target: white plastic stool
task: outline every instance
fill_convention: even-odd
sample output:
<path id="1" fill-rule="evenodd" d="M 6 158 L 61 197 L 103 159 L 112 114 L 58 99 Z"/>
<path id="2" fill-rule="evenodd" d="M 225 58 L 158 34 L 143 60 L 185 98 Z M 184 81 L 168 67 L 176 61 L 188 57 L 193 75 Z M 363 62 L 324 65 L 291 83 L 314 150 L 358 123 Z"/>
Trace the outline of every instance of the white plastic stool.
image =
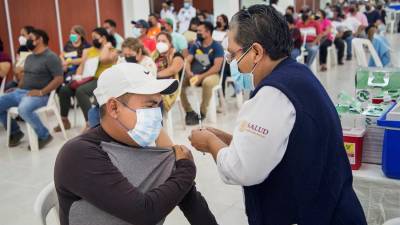
<path id="1" fill-rule="evenodd" d="M 400 217 L 399 218 L 395 218 L 387 221 L 382 225 L 400 225 Z"/>

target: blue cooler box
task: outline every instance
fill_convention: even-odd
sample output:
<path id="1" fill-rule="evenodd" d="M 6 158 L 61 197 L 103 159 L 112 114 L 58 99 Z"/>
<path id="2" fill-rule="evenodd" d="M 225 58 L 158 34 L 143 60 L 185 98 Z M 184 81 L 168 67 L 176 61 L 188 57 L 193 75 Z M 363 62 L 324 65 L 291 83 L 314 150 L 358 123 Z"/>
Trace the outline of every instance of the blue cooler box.
<path id="1" fill-rule="evenodd" d="M 382 158 L 382 169 L 384 173 L 387 177 L 396 179 L 400 179 L 400 121 L 394 121 L 386 120 L 388 113 L 396 106 L 395 104 L 377 121 L 377 125 L 385 128 L 383 145 Z"/>

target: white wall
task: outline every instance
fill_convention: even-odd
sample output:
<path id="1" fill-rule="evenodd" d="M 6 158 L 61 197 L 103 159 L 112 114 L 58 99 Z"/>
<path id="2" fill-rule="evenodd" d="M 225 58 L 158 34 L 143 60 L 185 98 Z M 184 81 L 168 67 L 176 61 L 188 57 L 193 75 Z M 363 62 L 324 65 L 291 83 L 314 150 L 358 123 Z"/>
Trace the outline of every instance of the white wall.
<path id="1" fill-rule="evenodd" d="M 223 14 L 227 15 L 229 20 L 230 20 L 233 15 L 237 12 L 239 11 L 239 0 L 213 0 L 214 8 L 214 18 L 215 20 L 217 16 L 221 14 Z"/>
<path id="2" fill-rule="evenodd" d="M 149 0 L 123 0 L 123 11 L 124 17 L 123 15 L 124 23 L 124 27 L 125 35 L 128 36 L 132 33 L 132 28 L 131 21 L 134 20 L 143 19 L 147 20 L 150 13 L 150 7 Z"/>

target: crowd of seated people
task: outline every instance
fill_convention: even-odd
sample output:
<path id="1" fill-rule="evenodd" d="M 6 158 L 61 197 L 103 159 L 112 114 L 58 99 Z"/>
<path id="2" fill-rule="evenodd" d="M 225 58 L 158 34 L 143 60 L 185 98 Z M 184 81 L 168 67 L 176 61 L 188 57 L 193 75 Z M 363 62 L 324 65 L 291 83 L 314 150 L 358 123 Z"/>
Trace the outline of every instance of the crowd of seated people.
<path id="1" fill-rule="evenodd" d="M 343 65 L 344 58 L 348 61 L 352 60 L 352 42 L 353 38 L 367 38 L 376 43 L 374 46 L 386 46 L 385 54 L 380 54 L 381 60 L 385 61 L 389 61 L 387 51 L 390 47 L 384 37 L 386 29 L 385 21 L 386 13 L 383 5 L 379 4 L 356 2 L 345 3 L 332 5 L 328 3 L 324 9 L 313 11 L 305 5 L 297 14 L 292 6 L 288 7 L 284 15 L 289 25 L 291 32 L 294 46 L 291 57 L 297 59 L 301 54 L 305 55 L 304 63 L 310 67 L 319 54 L 320 71 L 327 71 L 327 66 L 328 48 L 334 45 L 337 52 L 337 59 L 338 65 Z M 373 35 L 368 35 L 368 31 L 372 31 Z M 391 63 L 384 63 L 388 65 Z"/>
<path id="2" fill-rule="evenodd" d="M 82 112 L 86 122 L 84 129 L 97 126 L 100 122 L 99 109 L 93 92 L 103 71 L 121 62 L 137 63 L 145 67 L 157 79 L 173 78 L 180 80 L 184 68 L 185 75 L 181 90 L 163 97 L 161 105 L 164 114 L 171 110 L 180 92 L 182 105 L 186 112 L 185 122 L 189 125 L 199 124 L 200 112 L 202 120 L 206 117 L 213 89 L 220 81 L 230 75 L 229 66 L 225 66 L 225 71 L 221 72 L 223 67 L 225 51 L 228 46 L 227 32 L 229 28 L 229 18 L 225 15 L 218 15 L 214 23 L 212 14 L 194 9 L 190 0 L 185 0 L 183 8 L 176 12 L 171 1 L 165 1 L 160 15 L 152 12 L 146 20 L 142 19 L 131 21 L 131 30 L 123 37 L 117 33 L 117 23 L 111 19 L 104 20 L 102 26 L 92 29 L 78 25 L 72 26 L 62 52 L 58 56 L 47 47 L 50 39 L 45 31 L 31 26 L 22 27 L 18 39 L 19 47 L 13 64 L 10 56 L 5 53 L 3 44 L 0 39 L 0 79 L 6 79 L 5 94 L 0 97 L 0 121 L 6 127 L 7 110 L 11 107 L 18 107 L 20 117 L 33 128 L 38 137 L 40 147 L 44 147 L 53 138 L 34 111 L 45 105 L 51 92 L 56 90 L 59 100 L 61 117 L 65 129 L 70 129 L 72 125 L 68 117 L 72 105 L 77 104 Z M 323 9 L 313 11 L 305 7 L 298 12 L 291 6 L 287 8 L 284 15 L 292 34 L 293 46 L 291 57 L 295 59 L 305 56 L 304 63 L 310 67 L 319 56 L 320 71 L 327 70 L 328 47 L 334 45 L 337 52 L 337 63 L 342 66 L 345 60 L 352 60 L 352 38 L 368 38 L 372 42 L 385 66 L 390 64 L 390 45 L 384 37 L 386 12 L 382 5 L 352 3 L 340 5 L 328 5 Z M 24 135 L 16 121 L 12 121 L 11 128 L 10 146 L 18 146 Z M 189 86 L 197 86 L 202 88 L 202 93 L 198 102 L 190 102 L 186 92 Z M 61 127 L 57 126 L 52 131 L 60 133 Z M 194 110 L 200 104 L 200 111 Z M 86 33 L 88 28 L 92 33 Z M 374 66 L 373 61 L 369 65 Z"/>

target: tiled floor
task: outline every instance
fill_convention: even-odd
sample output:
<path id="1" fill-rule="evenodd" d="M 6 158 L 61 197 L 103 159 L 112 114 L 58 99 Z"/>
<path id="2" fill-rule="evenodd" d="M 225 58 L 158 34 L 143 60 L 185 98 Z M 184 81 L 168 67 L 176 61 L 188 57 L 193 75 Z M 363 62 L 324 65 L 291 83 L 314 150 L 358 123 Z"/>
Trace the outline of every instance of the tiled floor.
<path id="1" fill-rule="evenodd" d="M 36 197 L 42 188 L 52 180 L 54 162 L 61 145 L 65 142 L 61 134 L 55 134 L 55 139 L 49 146 L 37 153 L 32 153 L 27 150 L 27 137 L 20 147 L 9 149 L 5 147 L 5 130 L 0 127 L 0 225 L 34 225 L 39 224 L 33 212 L 33 204 Z M 230 225 L 242 225 L 247 224 L 243 203 L 243 198 L 240 187 L 227 185 L 222 183 L 218 176 L 215 164 L 210 156 L 205 156 L 194 151 L 194 155 L 198 171 L 196 180 L 198 188 L 203 194 L 207 200 L 219 223 Z M 338 67 L 337 66 L 325 73 L 320 73 L 319 78 L 326 88 L 334 102 L 338 93 L 343 90 L 349 93 L 354 93 L 354 76 L 356 67 L 354 59 L 352 62 L 346 62 L 344 66 Z M 235 99 L 228 97 L 228 109 L 226 115 L 218 114 L 218 124 L 209 124 L 230 132 L 233 128 L 236 114 Z M 176 143 L 188 145 L 187 137 L 191 129 L 189 128 L 184 131 L 177 121 L 175 121 L 176 126 L 174 139 Z M 179 210 L 175 210 L 168 216 L 165 225 L 179 225 L 188 224 L 182 214 Z M 389 37 L 393 46 L 398 51 L 399 41 L 398 36 Z M 78 135 L 81 128 L 78 127 L 68 131 L 68 136 L 71 137 Z M 49 219 L 50 224 L 57 224 L 55 216 L 51 215 Z M 55 121 L 53 117 L 50 117 L 51 127 L 55 126 Z M 176 115 L 175 120 L 180 118 Z"/>

